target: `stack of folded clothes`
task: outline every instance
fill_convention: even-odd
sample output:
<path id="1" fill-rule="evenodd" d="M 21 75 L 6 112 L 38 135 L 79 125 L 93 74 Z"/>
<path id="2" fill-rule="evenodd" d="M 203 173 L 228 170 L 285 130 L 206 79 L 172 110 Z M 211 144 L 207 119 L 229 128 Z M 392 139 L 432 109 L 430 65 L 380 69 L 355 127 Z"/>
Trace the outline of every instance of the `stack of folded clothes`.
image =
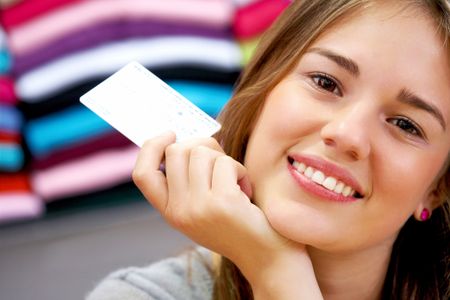
<path id="1" fill-rule="evenodd" d="M 238 44 L 233 36 L 232 27 L 234 12 L 233 1 L 227 0 L 26 0 L 4 9 L 1 18 L 6 29 L 10 48 L 13 59 L 12 72 L 16 81 L 15 88 L 20 107 L 25 117 L 24 136 L 30 154 L 31 184 L 33 191 L 48 204 L 60 200 L 108 190 L 131 180 L 130 175 L 139 149 L 93 113 L 79 103 L 79 97 L 126 64 L 134 60 L 142 64 L 214 118 L 231 96 L 232 87 L 242 67 L 242 55 Z"/>
<path id="2" fill-rule="evenodd" d="M 231 96 L 233 86 L 244 64 L 251 55 L 254 46 L 263 32 L 291 1 L 285 0 L 29 0 L 0 0 L 1 13 L 0 92 L 0 169 L 0 220 L 19 216 L 17 203 L 27 203 L 22 206 L 22 215 L 36 216 L 42 213 L 42 202 L 49 208 L 71 201 L 89 201 L 94 194 L 96 199 L 116 198 L 130 192 L 131 173 L 139 148 L 78 102 L 80 97 L 130 61 L 138 61 L 211 116 L 215 117 Z M 4 213 L 3 205 L 10 205 L 9 216 Z M 25 156 L 21 144 L 25 144 L 27 150 Z M 24 168 L 24 157 L 28 158 Z"/>
<path id="3" fill-rule="evenodd" d="M 233 24 L 233 29 L 236 39 L 238 40 L 242 50 L 244 63 L 248 62 L 262 34 L 274 21 L 285 8 L 290 4 L 291 0 L 234 0 L 237 6 Z"/>
<path id="4" fill-rule="evenodd" d="M 0 28 L 0 223 L 33 218 L 40 216 L 43 211 L 43 207 L 41 199 L 32 192 L 30 185 L 28 172 L 25 169 L 25 156 L 22 144 L 22 136 L 21 132 L 23 124 L 23 119 L 22 115 L 17 107 L 17 98 L 15 94 L 13 78 L 10 73 L 11 69 L 12 61 L 7 45 L 6 34 L 2 26 Z"/>

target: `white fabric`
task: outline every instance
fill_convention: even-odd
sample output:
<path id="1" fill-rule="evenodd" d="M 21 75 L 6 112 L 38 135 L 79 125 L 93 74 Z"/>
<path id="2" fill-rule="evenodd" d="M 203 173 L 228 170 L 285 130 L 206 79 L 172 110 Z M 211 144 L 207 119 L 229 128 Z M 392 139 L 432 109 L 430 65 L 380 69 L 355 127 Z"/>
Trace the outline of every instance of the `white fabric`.
<path id="1" fill-rule="evenodd" d="M 148 67 L 185 63 L 192 64 L 198 64 L 231 71 L 241 67 L 242 55 L 238 45 L 235 41 L 191 36 L 173 36 L 168 37 L 132 39 L 110 43 L 94 48 L 68 55 L 25 73 L 16 80 L 16 92 L 19 98 L 26 102 L 38 102 L 40 98 L 44 97 L 62 90 L 83 80 L 112 74 L 129 62 L 135 60 Z"/>

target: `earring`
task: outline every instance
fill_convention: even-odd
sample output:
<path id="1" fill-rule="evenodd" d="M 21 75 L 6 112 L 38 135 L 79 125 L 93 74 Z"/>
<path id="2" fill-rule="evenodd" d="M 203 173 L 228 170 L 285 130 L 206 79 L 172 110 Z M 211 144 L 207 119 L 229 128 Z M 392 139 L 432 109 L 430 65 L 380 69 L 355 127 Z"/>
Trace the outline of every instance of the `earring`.
<path id="1" fill-rule="evenodd" d="M 425 221 L 429 219 L 430 215 L 430 211 L 426 208 L 424 208 L 421 213 L 420 215 L 420 219 L 421 221 Z"/>

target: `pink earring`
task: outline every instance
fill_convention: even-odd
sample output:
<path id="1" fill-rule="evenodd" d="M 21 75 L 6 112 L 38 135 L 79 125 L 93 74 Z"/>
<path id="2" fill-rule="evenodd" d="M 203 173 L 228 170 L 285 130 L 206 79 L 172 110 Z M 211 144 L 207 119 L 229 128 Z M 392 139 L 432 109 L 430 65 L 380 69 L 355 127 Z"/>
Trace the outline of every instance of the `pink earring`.
<path id="1" fill-rule="evenodd" d="M 425 221 L 429 219 L 430 215 L 430 211 L 426 208 L 424 208 L 421 213 L 420 216 L 421 221 Z"/>

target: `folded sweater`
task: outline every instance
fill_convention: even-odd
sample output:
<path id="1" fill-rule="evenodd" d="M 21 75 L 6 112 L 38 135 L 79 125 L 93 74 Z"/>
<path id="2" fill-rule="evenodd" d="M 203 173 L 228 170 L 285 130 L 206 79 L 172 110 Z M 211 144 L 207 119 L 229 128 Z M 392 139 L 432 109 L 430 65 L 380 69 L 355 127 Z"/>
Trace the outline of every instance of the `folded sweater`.
<path id="1" fill-rule="evenodd" d="M 68 4 L 57 10 L 50 12 L 25 23 L 10 29 L 9 34 L 10 51 L 15 55 L 25 53 L 75 30 L 88 27 L 95 23 L 109 20 L 131 18 L 157 18 L 161 20 L 174 20 L 221 27 L 230 25 L 233 13 L 232 4 L 227 0 L 167 0 L 163 1 L 151 0 L 134 0 L 131 5 L 129 0 L 86 0 Z"/>
<path id="2" fill-rule="evenodd" d="M 130 39 L 118 42 L 113 42 L 94 48 L 74 53 L 55 60 L 24 74 L 18 78 L 15 87 L 17 96 L 27 102 L 37 102 L 41 99 L 52 95 L 77 84 L 81 81 L 85 81 L 103 75 L 109 75 L 134 59 L 150 69 L 170 64 L 197 64 L 228 71 L 233 71 L 241 66 L 241 53 L 237 43 L 227 39 L 218 39 L 190 36 L 172 36 L 166 37 L 135 39 Z"/>

